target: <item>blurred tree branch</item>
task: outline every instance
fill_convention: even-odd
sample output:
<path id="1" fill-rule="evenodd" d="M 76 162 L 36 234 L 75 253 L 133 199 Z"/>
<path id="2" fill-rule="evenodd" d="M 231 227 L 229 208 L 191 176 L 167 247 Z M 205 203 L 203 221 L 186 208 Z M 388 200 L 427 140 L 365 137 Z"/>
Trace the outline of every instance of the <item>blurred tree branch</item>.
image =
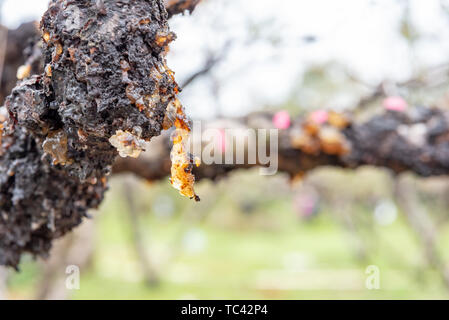
<path id="1" fill-rule="evenodd" d="M 141 227 L 140 214 L 139 209 L 134 197 L 133 186 L 128 180 L 123 183 L 123 192 L 130 220 L 130 225 L 132 236 L 132 242 L 142 271 L 145 279 L 146 284 L 150 287 L 154 287 L 158 285 L 160 281 L 157 271 L 156 271 L 148 254 L 148 247 L 144 240 L 143 231 Z"/>
<path id="2" fill-rule="evenodd" d="M 421 244 L 427 263 L 438 272 L 446 287 L 449 288 L 449 270 L 445 264 L 444 259 L 439 252 L 436 239 L 437 235 L 437 229 L 427 211 L 422 206 L 417 198 L 417 196 L 413 181 L 410 181 L 410 178 L 402 174 L 399 179 L 396 179 L 395 186 L 395 195 L 398 203 Z"/>
<path id="3" fill-rule="evenodd" d="M 40 264 L 42 271 L 42 278 L 39 282 L 35 298 L 41 300 L 60 300 L 69 298 L 72 292 L 66 288 L 66 268 L 71 265 L 79 267 L 82 271 L 86 269 L 90 266 L 95 249 L 95 220 L 91 219 L 86 221 L 78 228 L 73 232 L 69 234 L 65 237 L 58 240 L 54 245 L 51 252 L 51 256 Z"/>
<path id="4" fill-rule="evenodd" d="M 449 81 L 449 63 L 445 63 L 439 65 L 433 66 L 423 71 L 407 80 L 396 83 L 389 81 L 383 81 L 377 85 L 373 86 L 365 82 L 350 72 L 346 71 L 347 76 L 353 81 L 371 89 L 371 93 L 361 98 L 353 110 L 363 110 L 379 99 L 392 95 L 397 95 L 397 90 L 413 90 L 425 88 L 425 89 L 429 89 L 445 85 L 447 85 Z"/>
<path id="5" fill-rule="evenodd" d="M 328 122 L 322 125 L 314 125 L 306 118 L 294 119 L 290 128 L 279 130 L 279 160 L 279 171 L 287 173 L 292 177 L 303 174 L 317 167 L 324 166 L 334 166 L 352 169 L 366 165 L 370 165 L 388 168 L 395 173 L 410 171 L 424 177 L 449 174 L 449 128 L 448 123 L 449 113 L 437 109 L 425 108 L 417 108 L 407 113 L 388 111 L 363 123 L 358 123 L 349 116 L 332 113 L 332 117 L 343 117 L 347 123 L 344 128 L 338 128 Z M 131 172 L 147 180 L 159 180 L 169 175 L 170 161 L 169 153 L 170 145 L 168 132 L 150 143 L 150 152 L 146 152 L 139 159 L 119 158 L 114 166 L 114 173 Z M 268 112 L 252 114 L 238 119 L 220 119 L 214 123 L 226 123 L 222 128 L 240 128 L 243 133 L 247 129 L 273 128 L 272 119 L 275 114 Z M 194 170 L 198 179 L 208 178 L 215 179 L 237 169 L 260 166 L 260 162 L 252 164 L 248 163 L 238 164 L 222 164 L 202 165 Z M 308 126 L 315 126 L 316 133 L 307 134 Z M 208 123 L 213 126 L 214 122 Z"/>
<path id="6" fill-rule="evenodd" d="M 217 53 L 209 53 L 208 57 L 207 57 L 203 67 L 198 70 L 191 75 L 182 83 L 181 88 L 184 88 L 188 86 L 196 80 L 201 77 L 211 72 L 213 68 L 217 66 L 225 57 L 231 45 L 230 41 L 224 45 L 224 47 Z"/>
<path id="7" fill-rule="evenodd" d="M 200 0 L 165 0 L 166 8 L 170 18 L 174 15 L 180 14 L 186 12 L 184 11 L 188 11 L 190 15 L 195 9 L 197 5 L 202 1 Z"/>

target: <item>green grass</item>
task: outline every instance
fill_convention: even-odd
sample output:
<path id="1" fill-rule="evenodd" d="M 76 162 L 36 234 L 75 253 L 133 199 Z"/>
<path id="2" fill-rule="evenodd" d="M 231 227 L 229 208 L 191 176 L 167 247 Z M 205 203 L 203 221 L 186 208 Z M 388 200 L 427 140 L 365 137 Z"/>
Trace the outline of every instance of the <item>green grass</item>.
<path id="1" fill-rule="evenodd" d="M 180 197 L 163 183 L 149 187 L 141 184 L 136 185 L 135 195 L 142 212 L 141 222 L 148 253 L 160 278 L 159 286 L 150 287 L 145 284 L 142 271 L 132 244 L 128 213 L 120 191 L 119 181 L 115 181 L 105 203 L 95 218 L 97 222 L 96 248 L 92 267 L 82 270 L 81 289 L 73 292 L 73 299 L 349 299 L 447 299 L 449 296 L 437 274 L 425 264 L 419 243 L 402 218 L 387 227 L 376 226 L 369 232 L 361 233 L 361 237 L 368 239 L 370 251 L 366 260 L 357 259 L 353 246 L 353 236 L 341 226 L 332 210 L 324 208 L 317 218 L 311 221 L 300 220 L 293 211 L 289 198 L 282 195 L 284 191 L 277 191 L 248 215 L 241 212 L 238 197 L 234 197 L 228 189 L 234 182 L 220 184 L 212 191 L 208 183 L 200 185 L 200 194 L 212 200 L 196 205 Z M 12 297 L 31 297 L 39 276 L 39 268 L 31 260 L 23 263 L 23 272 L 12 277 L 11 288 Z M 172 217 L 160 218 L 149 204 L 167 194 L 175 209 Z M 380 267 L 381 290 L 368 290 L 365 286 L 365 269 L 369 264 Z M 365 216 L 371 214 L 362 206 L 355 206 L 356 214 Z M 443 234 L 440 245 L 447 248 L 448 236 Z M 183 240 L 189 234 L 194 237 L 188 241 Z M 206 214 L 202 220 L 199 214 Z M 242 199 L 247 194 L 243 191 Z"/>

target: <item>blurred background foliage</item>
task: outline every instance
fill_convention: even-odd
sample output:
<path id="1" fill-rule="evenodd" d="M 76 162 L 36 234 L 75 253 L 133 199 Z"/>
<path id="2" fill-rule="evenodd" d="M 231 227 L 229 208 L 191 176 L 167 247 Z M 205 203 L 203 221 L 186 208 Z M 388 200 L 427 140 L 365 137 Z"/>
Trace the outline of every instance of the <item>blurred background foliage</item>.
<path id="1" fill-rule="evenodd" d="M 252 172 L 237 172 L 227 179 L 216 184 L 205 181 L 200 183 L 198 190 L 205 201 L 196 204 L 180 197 L 165 181 L 155 184 L 149 184 L 129 177 L 113 179 L 110 193 L 100 210 L 94 213 L 94 245 L 88 261 L 82 268 L 81 289 L 71 292 L 74 299 L 118 298 L 141 299 L 229 299 L 367 298 L 422 298 L 437 299 L 449 297 L 448 290 L 439 273 L 429 264 L 421 240 L 391 197 L 393 183 L 389 173 L 367 167 L 353 172 L 326 168 L 317 171 L 301 183 L 292 186 L 285 176 L 261 177 L 256 170 Z M 423 180 L 412 178 L 420 198 L 434 219 L 438 221 L 438 245 L 440 254 L 447 260 L 449 241 L 447 206 L 449 184 L 441 179 Z M 12 275 L 9 285 L 11 298 L 33 298 L 41 285 L 46 264 L 29 261 L 22 264 L 22 272 Z M 147 268 L 142 267 L 142 257 L 136 248 L 135 231 L 123 189 L 123 179 L 126 186 L 132 186 L 133 205 L 138 216 Z M 381 290 L 369 290 L 365 288 L 366 268 L 370 265 L 379 266 L 381 273 Z M 438 190 L 439 195 L 435 195 L 435 185 L 445 187 Z M 65 272 L 65 265 L 61 265 L 59 272 Z M 82 226 L 77 233 L 85 231 Z"/>
<path id="2" fill-rule="evenodd" d="M 195 203 L 179 196 L 169 185 L 168 179 L 155 183 L 145 182 L 130 176 L 113 177 L 105 202 L 97 212 L 92 212 L 93 219 L 79 228 L 74 234 L 60 241 L 48 261 L 33 261 L 30 256 L 22 264 L 21 273 L 8 272 L 5 298 L 142 299 L 391 299 L 449 299 L 449 274 L 446 267 L 449 256 L 449 182 L 446 177 L 423 179 L 408 175 L 399 178 L 382 169 L 367 168 L 351 171 L 322 167 L 299 181 L 291 181 L 282 174 L 270 177 L 260 176 L 257 170 L 238 171 L 217 182 L 201 181 L 197 187 L 203 201 Z M 449 5 L 447 1 L 323 1 L 250 1 L 204 0 L 192 16 L 175 17 L 171 23 L 178 37 L 168 58 L 181 83 L 212 57 L 219 56 L 218 63 L 184 90 L 182 99 L 193 118 L 213 118 L 219 115 L 234 116 L 257 110 L 287 110 L 294 116 L 325 108 L 340 110 L 354 109 L 362 100 L 382 88 L 382 93 L 361 109 L 353 111 L 362 119 L 381 111 L 381 96 L 402 95 L 410 105 L 448 107 Z M 72 264 L 81 266 L 81 290 L 67 291 L 64 286 L 66 266 Z M 9 27 L 26 18 L 18 14 L 19 1 L 4 1 L 2 19 Z M 380 268 L 380 290 L 366 289 L 366 270 L 371 264 Z M 31 4 L 45 8 L 45 1 L 24 2 Z"/>

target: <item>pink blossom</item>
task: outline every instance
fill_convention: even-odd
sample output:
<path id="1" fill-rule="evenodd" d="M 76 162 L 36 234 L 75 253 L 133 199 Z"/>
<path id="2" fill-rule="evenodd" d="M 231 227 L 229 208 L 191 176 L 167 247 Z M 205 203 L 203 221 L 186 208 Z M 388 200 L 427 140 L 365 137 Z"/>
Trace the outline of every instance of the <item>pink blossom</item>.
<path id="1" fill-rule="evenodd" d="M 324 110 L 319 110 L 312 112 L 310 115 L 310 119 L 314 122 L 318 124 L 324 124 L 328 119 L 328 112 Z"/>
<path id="2" fill-rule="evenodd" d="M 291 123 L 291 119 L 289 113 L 286 111 L 278 111 L 273 117 L 273 122 L 274 126 L 278 129 L 287 129 L 290 127 Z"/>
<path id="3" fill-rule="evenodd" d="M 391 96 L 386 98 L 385 98 L 383 102 L 383 107 L 387 110 L 395 111 L 399 112 L 403 112 L 407 109 L 408 105 L 407 103 L 402 97 L 398 96 Z"/>

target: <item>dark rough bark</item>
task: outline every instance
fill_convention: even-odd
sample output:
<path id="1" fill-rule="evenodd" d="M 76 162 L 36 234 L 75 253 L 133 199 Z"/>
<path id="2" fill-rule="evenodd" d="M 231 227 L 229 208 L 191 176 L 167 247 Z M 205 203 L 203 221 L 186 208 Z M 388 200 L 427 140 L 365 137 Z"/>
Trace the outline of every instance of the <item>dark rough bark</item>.
<path id="1" fill-rule="evenodd" d="M 167 44 L 174 38 L 167 25 L 167 13 L 161 0 L 81 1 L 53 0 L 43 17 L 41 27 L 43 41 L 44 73 L 25 79 L 15 87 L 5 103 L 9 118 L 4 125 L 0 154 L 0 264 L 17 267 L 22 253 L 29 252 L 37 256 L 44 256 L 48 253 L 53 239 L 61 236 L 79 224 L 87 214 L 87 210 L 99 206 L 106 188 L 106 177 L 119 151 L 124 154 L 135 156 L 139 153 L 141 142 L 161 133 L 167 106 L 175 97 L 177 87 L 171 71 L 166 67 L 164 56 Z"/>
<path id="2" fill-rule="evenodd" d="M 411 171 L 420 176 L 426 177 L 449 174 L 449 113 L 442 110 L 431 108 L 418 107 L 407 113 L 389 112 L 372 118 L 364 124 L 354 125 L 344 131 L 345 136 L 352 143 L 351 152 L 340 160 L 345 167 L 356 167 L 362 165 L 370 165 L 386 167 L 397 173 Z"/>
<path id="3" fill-rule="evenodd" d="M 39 36 L 37 23 L 33 22 L 28 22 L 13 30 L 8 30 L 7 42 L 4 65 L 1 78 L 0 99 L 2 104 L 4 100 L 11 92 L 17 82 L 17 71 L 19 67 L 25 64 L 28 59 L 33 53 L 34 47 L 39 40 Z M 32 66 L 34 70 L 39 70 L 40 64 L 36 63 Z"/>
<path id="4" fill-rule="evenodd" d="M 449 113 L 438 109 L 418 107 L 406 113 L 388 111 L 360 124 L 349 116 L 332 113 L 326 123 L 318 125 L 305 118 L 295 119 L 289 129 L 279 130 L 279 171 L 286 173 L 293 177 L 300 175 L 321 166 L 335 166 L 345 168 L 355 168 L 366 165 L 370 165 L 388 168 L 395 173 L 410 171 L 424 177 L 449 174 Z M 112 170 L 115 174 L 130 172 L 148 180 L 164 179 L 170 172 L 169 143 L 168 133 L 152 142 L 151 150 L 158 150 L 158 158 L 146 152 L 138 159 L 118 159 Z M 233 170 L 258 166 L 258 164 L 221 165 L 219 164 L 207 165 L 203 163 L 200 167 L 193 169 L 197 179 L 216 179 L 226 175 Z M 272 113 L 256 113 L 240 119 L 229 119 L 227 127 L 273 128 Z"/>
<path id="5" fill-rule="evenodd" d="M 11 92 L 17 82 L 16 74 L 19 67 L 26 64 L 28 61 L 31 62 L 31 74 L 40 74 L 43 69 L 43 65 L 40 60 L 41 54 L 41 36 L 39 30 L 38 22 L 28 22 L 23 24 L 16 29 L 12 30 L 8 30 L 6 54 L 3 72 L 1 77 L 0 98 L 2 104 L 4 100 Z M 201 0 L 165 0 L 166 9 L 169 17 L 186 12 L 192 13 Z"/>

